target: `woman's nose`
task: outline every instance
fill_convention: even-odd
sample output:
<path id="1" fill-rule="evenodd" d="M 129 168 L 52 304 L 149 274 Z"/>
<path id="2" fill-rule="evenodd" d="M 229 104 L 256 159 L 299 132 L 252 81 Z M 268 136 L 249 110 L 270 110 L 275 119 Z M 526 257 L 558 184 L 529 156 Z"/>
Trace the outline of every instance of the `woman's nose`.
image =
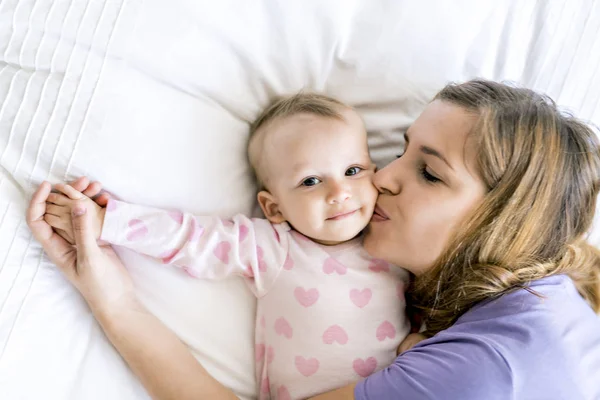
<path id="1" fill-rule="evenodd" d="M 401 188 L 401 159 L 400 157 L 375 173 L 373 177 L 373 183 L 379 192 L 378 193 L 395 195 L 399 193 Z"/>
<path id="2" fill-rule="evenodd" d="M 330 204 L 340 204 L 344 202 L 352 197 L 349 188 L 345 185 L 338 183 L 330 183 L 330 186 L 327 201 Z"/>

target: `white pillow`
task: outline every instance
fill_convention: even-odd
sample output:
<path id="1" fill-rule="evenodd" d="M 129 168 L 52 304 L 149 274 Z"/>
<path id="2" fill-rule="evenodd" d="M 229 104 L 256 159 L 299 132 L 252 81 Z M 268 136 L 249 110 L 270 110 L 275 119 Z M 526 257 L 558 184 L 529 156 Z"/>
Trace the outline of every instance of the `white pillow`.
<path id="1" fill-rule="evenodd" d="M 292 93 L 304 88 L 322 91 L 358 108 L 369 128 L 373 156 L 381 167 L 397 153 L 403 130 L 416 118 L 430 98 L 449 80 L 462 81 L 476 76 L 512 80 L 545 92 L 583 118 L 600 123 L 600 37 L 600 2 L 566 0 L 549 2 L 411 1 L 332 0 L 328 1 L 224 1 L 214 2 L 145 0 L 124 2 L 3 2 L 0 6 L 0 293 L 0 398 L 108 398 L 131 399 L 146 398 L 145 392 L 104 337 L 79 296 L 47 261 L 25 227 L 23 217 L 28 195 L 44 178 L 56 182 L 86 175 L 101 181 L 110 192 L 127 201 L 225 216 L 253 211 L 254 191 L 245 155 L 248 124 L 275 95 Z M 185 274 L 130 252 L 119 250 L 145 303 L 190 346 L 193 352 L 216 377 L 245 399 L 254 395 L 253 326 L 255 301 L 241 281 L 234 279 L 217 283 L 190 280 Z"/>

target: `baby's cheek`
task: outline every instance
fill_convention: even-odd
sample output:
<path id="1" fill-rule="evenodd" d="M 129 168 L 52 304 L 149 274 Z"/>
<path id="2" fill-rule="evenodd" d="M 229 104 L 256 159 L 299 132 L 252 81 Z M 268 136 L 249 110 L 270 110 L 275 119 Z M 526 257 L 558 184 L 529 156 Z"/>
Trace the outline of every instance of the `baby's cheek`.
<path id="1" fill-rule="evenodd" d="M 364 198 L 365 204 L 370 204 L 373 209 L 378 196 L 378 192 L 370 179 L 365 186 L 363 193 L 365 193 L 365 200 Z"/>

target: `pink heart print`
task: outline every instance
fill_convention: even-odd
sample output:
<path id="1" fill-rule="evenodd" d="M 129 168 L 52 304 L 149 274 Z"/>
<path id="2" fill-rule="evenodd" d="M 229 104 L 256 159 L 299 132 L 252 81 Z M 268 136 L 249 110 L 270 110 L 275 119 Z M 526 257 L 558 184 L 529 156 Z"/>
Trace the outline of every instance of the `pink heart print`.
<path id="1" fill-rule="evenodd" d="M 377 361 L 374 357 L 370 357 L 365 360 L 358 358 L 353 361 L 353 368 L 356 373 L 361 377 L 365 378 L 372 374 L 375 370 L 377 366 Z"/>
<path id="2" fill-rule="evenodd" d="M 319 361 L 315 358 L 311 358 L 307 359 L 301 356 L 295 356 L 295 364 L 297 369 L 300 373 L 306 377 L 310 376 L 314 374 L 318 371 L 319 367 Z"/>
<path id="3" fill-rule="evenodd" d="M 255 358 L 256 362 L 258 362 L 262 361 L 265 355 L 266 349 L 264 344 L 256 344 L 255 347 Z"/>
<path id="4" fill-rule="evenodd" d="M 197 242 L 203 234 L 204 232 L 204 228 L 200 223 L 199 221 L 194 218 L 190 221 L 191 229 L 191 231 L 189 236 L 189 240 L 192 242 Z"/>
<path id="5" fill-rule="evenodd" d="M 228 264 L 229 260 L 229 253 L 232 247 L 230 243 L 226 241 L 221 241 L 215 248 L 213 252 L 216 257 L 221 261 L 226 264 Z"/>
<path id="6" fill-rule="evenodd" d="M 264 378 L 261 384 L 261 391 L 264 393 L 269 393 L 270 389 L 270 385 L 269 378 L 267 377 L 265 378 Z"/>
<path id="7" fill-rule="evenodd" d="M 283 268 L 286 270 L 290 270 L 294 267 L 294 263 L 289 254 L 286 257 L 285 261 L 283 265 Z"/>
<path id="8" fill-rule="evenodd" d="M 266 351 L 266 356 L 267 364 L 271 364 L 274 359 L 275 354 L 274 349 L 272 346 L 268 346 L 268 347 Z"/>
<path id="9" fill-rule="evenodd" d="M 179 224 L 180 226 L 183 222 L 184 216 L 182 212 L 180 211 L 169 211 L 168 213 L 169 217 Z"/>
<path id="10" fill-rule="evenodd" d="M 134 219 L 127 222 L 130 229 L 126 236 L 129 241 L 135 241 L 141 239 L 148 234 L 149 231 L 146 225 L 142 220 L 138 219 Z"/>
<path id="11" fill-rule="evenodd" d="M 275 322 L 275 331 L 278 335 L 282 335 L 289 339 L 292 338 L 293 334 L 293 330 L 292 328 L 288 322 L 284 317 L 279 317 Z"/>
<path id="12" fill-rule="evenodd" d="M 265 272 L 267 269 L 266 263 L 263 258 L 264 257 L 264 253 L 263 249 L 259 246 L 256 247 L 257 256 L 258 268 L 260 272 Z"/>
<path id="13" fill-rule="evenodd" d="M 374 272 L 389 272 L 389 265 L 386 261 L 378 259 L 374 259 L 371 263 L 369 267 L 370 270 Z"/>
<path id="14" fill-rule="evenodd" d="M 247 265 L 245 269 L 243 275 L 245 277 L 250 279 L 254 278 L 254 273 L 251 265 Z"/>
<path id="15" fill-rule="evenodd" d="M 350 299 L 357 307 L 362 308 L 366 306 L 370 301 L 372 297 L 372 291 L 367 288 L 362 290 L 354 289 L 350 290 Z"/>
<path id="16" fill-rule="evenodd" d="M 174 257 L 176 256 L 180 249 L 172 249 L 164 252 L 159 255 L 159 257 L 161 260 L 163 264 L 167 264 L 171 262 Z"/>
<path id="17" fill-rule="evenodd" d="M 323 334 L 323 342 L 326 344 L 332 344 L 337 341 L 339 344 L 345 345 L 348 341 L 348 336 L 345 330 L 341 326 L 337 325 L 333 325 L 327 328 Z"/>
<path id="18" fill-rule="evenodd" d="M 243 242 L 244 240 L 247 236 L 249 232 L 249 228 L 248 227 L 244 225 L 240 225 L 239 232 L 239 243 Z"/>
<path id="19" fill-rule="evenodd" d="M 261 327 L 265 328 L 266 326 L 266 320 L 264 316 L 262 316 L 260 320 L 260 323 Z"/>
<path id="20" fill-rule="evenodd" d="M 347 268 L 337 260 L 336 259 L 332 257 L 328 257 L 325 261 L 323 265 L 323 271 L 328 275 L 332 274 L 335 272 L 340 275 L 345 275 L 346 273 Z"/>
<path id="21" fill-rule="evenodd" d="M 285 386 L 283 386 L 283 385 L 279 387 L 277 391 L 277 400 L 292 400 L 291 396 L 288 390 Z"/>
<path id="22" fill-rule="evenodd" d="M 301 287 L 296 287 L 294 291 L 294 295 L 296 299 L 302 306 L 306 307 L 310 307 L 318 301 L 319 297 L 319 292 L 316 288 L 312 288 L 307 290 Z"/>
<path id="23" fill-rule="evenodd" d="M 394 339 L 396 335 L 396 330 L 394 326 L 388 321 L 384 321 L 378 327 L 376 332 L 376 336 L 379 341 L 382 341 L 389 337 L 390 339 Z"/>

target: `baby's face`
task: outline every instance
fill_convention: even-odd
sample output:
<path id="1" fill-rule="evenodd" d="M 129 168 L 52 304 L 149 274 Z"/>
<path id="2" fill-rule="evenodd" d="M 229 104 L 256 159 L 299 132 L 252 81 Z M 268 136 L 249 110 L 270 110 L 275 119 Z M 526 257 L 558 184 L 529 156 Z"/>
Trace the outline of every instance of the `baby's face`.
<path id="1" fill-rule="evenodd" d="M 271 123 L 263 148 L 263 165 L 269 190 L 276 203 L 281 217 L 302 234 L 322 244 L 337 244 L 351 239 L 361 232 L 371 219 L 378 192 L 372 182 L 375 167 L 370 158 L 367 145 L 366 133 L 362 120 L 353 110 L 344 110 L 344 120 L 329 118 L 308 114 L 300 114 Z"/>

